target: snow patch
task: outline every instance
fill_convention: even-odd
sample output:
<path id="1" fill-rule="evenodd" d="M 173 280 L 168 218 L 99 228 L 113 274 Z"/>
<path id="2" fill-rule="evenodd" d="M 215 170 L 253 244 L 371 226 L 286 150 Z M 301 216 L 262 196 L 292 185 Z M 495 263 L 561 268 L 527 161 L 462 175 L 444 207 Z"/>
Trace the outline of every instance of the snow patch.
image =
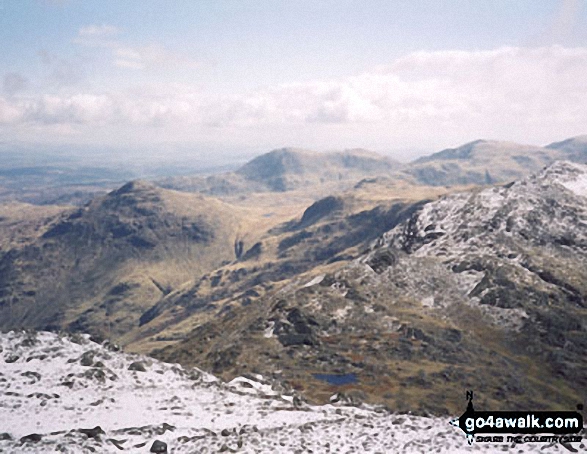
<path id="1" fill-rule="evenodd" d="M 587 174 L 583 173 L 583 174 L 578 175 L 576 179 L 569 181 L 560 183 L 566 188 L 575 194 L 582 197 L 587 197 Z"/>
<path id="2" fill-rule="evenodd" d="M 306 283 L 303 287 L 305 288 L 313 286 L 318 284 L 322 282 L 325 277 L 325 275 L 320 275 L 318 276 L 317 276 L 310 281 Z"/>
<path id="3" fill-rule="evenodd" d="M 0 427 L 11 439 L 0 439 L 0 451 L 26 453 L 66 452 L 147 453 L 155 440 L 167 443 L 169 453 L 188 453 L 238 452 L 249 453 L 302 452 L 430 452 L 433 448 L 441 452 L 466 453 L 471 451 L 461 431 L 448 424 L 448 417 L 439 418 L 392 414 L 382 409 L 364 405 L 360 407 L 341 405 L 342 399 L 334 405 L 309 406 L 294 395 L 280 395 L 267 380 L 258 375 L 236 378 L 227 384 L 198 369 L 186 369 L 140 356 L 121 353 L 81 338 L 62 337 L 52 333 L 0 333 Z M 517 452 L 537 451 L 542 445 L 522 444 L 515 447 Z M 86 435 L 78 429 L 90 429 L 99 425 L 104 432 L 94 437 Z M 478 443 L 473 446 L 475 451 L 490 452 L 495 445 Z M 40 441 L 19 441 L 20 437 L 39 433 Z"/>
<path id="4" fill-rule="evenodd" d="M 427 307 L 433 307 L 434 305 L 434 296 L 430 296 L 423 298 L 421 301 L 422 306 Z"/>

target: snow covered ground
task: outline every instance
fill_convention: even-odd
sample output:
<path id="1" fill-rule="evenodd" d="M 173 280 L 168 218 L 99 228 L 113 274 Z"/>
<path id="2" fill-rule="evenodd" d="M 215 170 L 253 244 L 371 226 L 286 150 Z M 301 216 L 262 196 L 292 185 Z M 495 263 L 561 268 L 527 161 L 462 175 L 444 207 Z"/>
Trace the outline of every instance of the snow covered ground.
<path id="1" fill-rule="evenodd" d="M 196 369 L 188 369 L 139 356 L 119 352 L 107 344 L 99 345 L 82 336 L 69 336 L 50 333 L 10 332 L 0 334 L 0 452 L 12 453 L 29 452 L 138 452 L 201 453 L 224 452 L 275 453 L 377 452 L 381 453 L 506 451 L 521 452 L 566 452 L 567 448 L 555 445 L 533 444 L 518 445 L 478 443 L 468 446 L 461 431 L 451 426 L 446 418 L 431 418 L 392 414 L 382 409 L 339 405 L 310 406 L 302 402 L 298 396 L 284 394 L 261 377 L 236 379 L 226 384 L 212 376 Z M 156 451 L 156 439 L 166 444 L 167 450 Z"/>

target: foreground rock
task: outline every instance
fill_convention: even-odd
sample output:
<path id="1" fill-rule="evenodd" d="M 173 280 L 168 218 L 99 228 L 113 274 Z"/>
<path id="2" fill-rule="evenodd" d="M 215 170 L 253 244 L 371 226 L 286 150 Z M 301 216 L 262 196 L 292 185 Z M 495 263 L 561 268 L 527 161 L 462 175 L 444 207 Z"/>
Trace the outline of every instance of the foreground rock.
<path id="1" fill-rule="evenodd" d="M 41 453 L 57 451 L 69 453 L 88 452 L 156 452 L 160 453 L 265 452 L 422 452 L 435 448 L 441 452 L 469 452 L 464 437 L 443 418 L 429 418 L 394 414 L 372 407 L 348 407 L 337 405 L 314 407 L 305 404 L 294 394 L 283 394 L 272 389 L 277 387 L 259 377 L 239 378 L 228 384 L 196 369 L 187 370 L 180 367 L 155 361 L 143 372 L 128 370 L 130 363 L 146 359 L 109 350 L 82 337 L 74 338 L 48 333 L 11 332 L 0 336 L 0 413 L 11 417 L 2 419 L 1 452 L 28 452 Z M 79 363 L 87 351 L 92 351 L 94 360 L 103 362 L 102 368 L 89 368 Z M 519 452 L 535 451 L 543 445 L 519 445 Z M 495 449 L 495 445 L 476 444 L 473 449 L 479 451 Z M 28 380 L 26 372 L 36 372 L 41 378 L 37 381 Z M 20 359 L 6 364 L 5 357 L 16 353 Z M 549 452 L 557 452 L 561 447 L 551 446 Z"/>

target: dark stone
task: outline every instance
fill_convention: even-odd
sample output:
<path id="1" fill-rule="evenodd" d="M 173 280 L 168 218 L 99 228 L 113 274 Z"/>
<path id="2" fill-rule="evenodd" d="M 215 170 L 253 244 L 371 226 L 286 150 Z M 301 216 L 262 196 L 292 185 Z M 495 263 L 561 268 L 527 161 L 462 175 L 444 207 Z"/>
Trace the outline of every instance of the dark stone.
<path id="1" fill-rule="evenodd" d="M 228 429 L 224 429 L 221 431 L 221 435 L 225 437 L 230 435 L 230 431 Z"/>
<path id="2" fill-rule="evenodd" d="M 150 449 L 151 454 L 152 453 L 156 453 L 165 454 L 168 452 L 167 449 L 167 445 L 166 443 L 159 440 L 155 440 L 152 445 Z"/>
<path id="3" fill-rule="evenodd" d="M 397 261 L 395 256 L 388 250 L 378 250 L 366 263 L 378 274 L 380 274 L 390 267 L 394 265 Z"/>
<path id="4" fill-rule="evenodd" d="M 41 380 L 41 376 L 39 373 L 31 371 L 27 371 L 20 374 L 20 375 L 25 377 L 31 380 L 30 384 L 33 384 Z"/>
<path id="5" fill-rule="evenodd" d="M 105 373 L 102 369 L 96 368 L 90 368 L 83 373 L 83 377 L 84 377 L 91 380 L 93 379 L 97 380 L 101 382 L 104 382 L 106 378 L 106 374 Z"/>
<path id="6" fill-rule="evenodd" d="M 135 362 L 134 362 L 129 365 L 128 370 L 143 372 L 146 372 L 145 364 L 143 362 L 139 361 Z"/>
<path id="7" fill-rule="evenodd" d="M 182 233 L 188 236 L 189 239 L 196 242 L 201 243 L 207 244 L 211 242 L 215 237 L 213 229 L 204 223 L 202 222 L 193 222 L 191 223 L 182 225 Z M 236 244 L 235 249 L 236 251 Z"/>
<path id="8" fill-rule="evenodd" d="M 284 334 L 279 336 L 278 335 L 278 339 L 284 347 L 290 346 L 301 345 L 317 345 L 317 341 L 312 334 Z"/>
<path id="9" fill-rule="evenodd" d="M 462 334 L 460 330 L 456 329 L 447 329 L 444 333 L 444 337 L 447 341 L 452 342 L 460 342 L 462 338 Z"/>
<path id="10" fill-rule="evenodd" d="M 287 316 L 287 320 L 294 325 L 296 332 L 303 334 L 309 333 L 313 332 L 312 326 L 319 326 L 316 320 L 311 316 L 307 316 L 301 312 L 298 308 L 294 308 L 290 310 Z"/>
<path id="11" fill-rule="evenodd" d="M 122 446 L 125 442 L 126 440 L 107 439 L 107 442 L 109 442 L 114 445 L 117 449 L 122 450 L 124 450 L 124 447 Z"/>
<path id="12" fill-rule="evenodd" d="M 33 442 L 35 443 L 41 441 L 42 437 L 42 435 L 34 433 L 22 437 L 20 440 L 22 443 L 29 442 Z"/>
<path id="13" fill-rule="evenodd" d="M 354 287 L 350 287 L 352 288 L 349 288 L 345 296 L 346 299 L 350 299 L 354 301 L 364 302 L 368 301 L 365 297 L 360 294 Z"/>
<path id="14" fill-rule="evenodd" d="M 12 436 L 10 434 L 6 433 L 0 433 L 0 441 L 7 440 L 12 440 Z"/>
<path id="15" fill-rule="evenodd" d="M 47 357 L 48 356 L 43 354 L 41 355 L 28 357 L 26 360 L 26 362 L 29 362 L 36 359 L 40 361 L 42 361 L 46 359 Z"/>
<path id="16" fill-rule="evenodd" d="M 105 433 L 101 427 L 97 426 L 92 429 L 79 429 L 78 431 L 83 434 L 85 434 L 88 438 L 99 439 L 100 435 Z"/>
<path id="17" fill-rule="evenodd" d="M 429 232 L 424 238 L 422 241 L 425 244 L 429 243 L 441 237 L 446 234 L 443 232 Z"/>
<path id="18" fill-rule="evenodd" d="M 161 426 L 156 429 L 155 430 L 155 434 L 159 435 L 163 435 L 164 434 L 168 431 L 173 431 L 175 430 L 175 426 L 165 423 L 164 422 Z"/>
<path id="19" fill-rule="evenodd" d="M 80 364 L 83 366 L 87 367 L 91 367 L 93 364 L 93 359 L 95 354 L 96 353 L 92 351 L 88 351 L 83 354 L 82 355 L 80 359 Z"/>
<path id="20" fill-rule="evenodd" d="M 20 357 L 17 355 L 7 355 L 9 356 L 5 357 L 5 362 L 8 363 L 13 363 L 17 361 Z"/>
<path id="21" fill-rule="evenodd" d="M 321 287 L 329 287 L 331 286 L 336 282 L 335 278 L 331 275 L 327 274 L 319 284 Z"/>

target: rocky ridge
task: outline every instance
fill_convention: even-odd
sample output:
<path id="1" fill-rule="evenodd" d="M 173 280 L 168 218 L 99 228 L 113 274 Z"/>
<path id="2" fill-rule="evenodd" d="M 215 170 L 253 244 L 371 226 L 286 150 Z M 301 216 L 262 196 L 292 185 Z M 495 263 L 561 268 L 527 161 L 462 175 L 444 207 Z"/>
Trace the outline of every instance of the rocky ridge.
<path id="1" fill-rule="evenodd" d="M 587 260 L 587 166 L 565 162 L 557 162 L 539 173 L 508 185 L 445 196 L 440 200 L 426 205 L 406 222 L 383 235 L 373 247 L 373 251 L 360 261 L 365 264 L 378 263 L 377 258 L 390 253 L 391 272 L 402 268 L 404 273 L 414 272 L 411 286 L 403 290 L 419 299 L 432 298 L 430 305 L 443 307 L 450 304 L 454 296 L 443 294 L 442 288 L 418 285 L 418 276 L 433 276 L 434 272 L 415 272 L 415 266 L 421 266 L 421 259 L 426 258 L 431 268 L 439 264 L 455 279 L 461 298 L 484 310 L 490 319 L 506 328 L 521 329 L 524 321 L 530 322 L 527 311 L 546 305 L 552 311 L 554 303 L 568 304 L 570 312 L 587 309 L 584 265 Z"/>
<path id="2" fill-rule="evenodd" d="M 233 307 L 197 327 L 182 341 L 156 352 L 159 357 L 188 364 L 198 364 L 228 379 L 246 370 L 264 374 L 274 373 L 309 398 L 321 403 L 338 388 L 355 395 L 359 400 L 383 403 L 393 410 L 445 414 L 456 411 L 455 398 L 465 389 L 483 390 L 485 408 L 569 409 L 583 401 L 587 384 L 585 361 L 587 320 L 586 255 L 587 200 L 584 195 L 587 167 L 560 161 L 534 175 L 511 184 L 449 195 L 427 204 L 373 243 L 369 252 L 348 265 L 324 272 L 312 272 L 294 279 L 246 307 Z M 315 377 L 327 374 L 354 378 L 353 382 L 337 387 Z"/>

